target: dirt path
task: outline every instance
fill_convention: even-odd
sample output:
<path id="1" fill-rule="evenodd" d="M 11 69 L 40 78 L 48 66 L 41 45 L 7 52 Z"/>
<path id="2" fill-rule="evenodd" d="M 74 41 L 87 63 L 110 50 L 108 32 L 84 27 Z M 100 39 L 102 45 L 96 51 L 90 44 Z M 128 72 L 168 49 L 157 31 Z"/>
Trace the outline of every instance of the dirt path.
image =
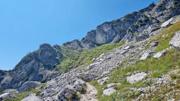
<path id="1" fill-rule="evenodd" d="M 80 101 L 98 101 L 96 95 L 97 97 L 97 91 L 95 87 L 88 83 L 86 83 L 87 87 L 87 91 L 86 94 L 82 94 L 81 97 Z"/>

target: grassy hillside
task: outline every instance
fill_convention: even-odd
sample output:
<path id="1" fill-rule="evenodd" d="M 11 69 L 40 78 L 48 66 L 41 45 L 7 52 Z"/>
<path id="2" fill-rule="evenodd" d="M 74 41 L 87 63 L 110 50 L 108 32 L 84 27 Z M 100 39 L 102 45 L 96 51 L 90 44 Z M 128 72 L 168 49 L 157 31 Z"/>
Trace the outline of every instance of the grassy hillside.
<path id="1" fill-rule="evenodd" d="M 123 45 L 124 42 L 118 42 L 120 43 L 106 44 L 90 50 L 84 50 L 81 52 L 74 51 L 66 48 L 64 47 L 62 47 L 62 53 L 64 53 L 64 57 L 65 56 L 63 60 L 58 66 L 58 67 L 61 72 L 65 72 L 71 69 L 72 68 L 77 67 L 81 65 L 90 65 L 88 64 L 92 63 L 93 58 L 97 58 L 99 56 L 103 53 L 106 53 L 110 51 L 115 48 L 120 47 L 122 45 Z"/>
<path id="2" fill-rule="evenodd" d="M 151 80 L 162 77 L 162 76 L 167 75 L 173 80 L 173 82 L 167 85 L 160 86 L 157 90 L 150 92 L 148 97 L 143 99 L 145 101 L 165 101 L 170 98 L 172 97 L 176 99 L 180 99 L 180 51 L 173 49 L 167 50 L 167 54 L 159 59 L 154 59 L 156 58 L 151 57 L 143 61 L 139 61 L 133 65 L 127 66 L 125 64 L 121 66 L 115 70 L 111 73 L 110 78 L 104 85 L 100 85 L 96 82 L 98 81 L 93 81 L 90 83 L 96 87 L 98 91 L 98 95 L 97 96 L 99 101 L 130 101 L 140 95 L 143 92 L 137 91 L 132 91 L 131 88 L 141 88 L 150 86 L 154 83 Z M 64 53 L 64 58 L 61 63 L 57 66 L 61 72 L 65 72 L 72 68 L 82 65 L 87 65 L 93 62 L 93 58 L 97 58 L 99 56 L 103 53 L 106 53 L 113 50 L 114 49 L 119 47 L 125 43 L 123 42 L 119 42 L 121 43 L 108 44 L 89 50 L 85 50 L 81 52 L 70 50 L 64 47 L 63 46 L 61 51 Z M 158 35 L 151 37 L 148 43 L 149 44 L 154 41 L 158 41 L 159 45 L 157 46 L 156 51 L 160 51 L 165 49 L 169 47 L 169 42 L 174 34 L 176 32 L 180 30 L 180 22 L 162 30 Z M 144 72 L 148 73 L 146 79 L 141 81 L 134 84 L 131 84 L 126 81 L 126 77 L 133 73 L 137 73 L 135 72 Z M 103 91 L 109 83 L 116 83 L 120 84 L 115 88 L 117 89 L 116 93 L 115 93 L 110 96 L 103 96 Z M 38 94 L 40 90 L 38 90 L 33 89 L 28 91 L 24 92 L 18 94 L 16 98 L 9 100 L 10 101 L 19 101 L 26 96 L 31 93 L 35 93 Z"/>
<path id="3" fill-rule="evenodd" d="M 141 94 L 141 92 L 137 91 L 133 91 L 129 89 L 132 88 L 137 88 L 146 87 L 150 86 L 153 83 L 147 80 L 148 79 L 158 78 L 168 74 L 172 79 L 175 83 L 169 86 L 165 87 L 163 86 L 159 88 L 159 90 L 152 92 L 151 93 L 146 100 L 144 98 L 144 101 L 150 100 L 151 101 L 163 101 L 167 100 L 168 97 L 173 97 L 176 99 L 180 99 L 180 74 L 179 76 L 180 70 L 180 51 L 174 50 L 176 49 L 170 49 L 165 56 L 160 58 L 160 59 L 149 58 L 143 61 L 140 61 L 133 65 L 126 67 L 125 65 L 120 67 L 112 73 L 109 80 L 104 85 L 100 85 L 95 81 L 90 82 L 94 85 L 95 85 L 98 90 L 98 97 L 99 101 L 130 101 L 135 98 Z M 176 23 L 168 28 L 164 29 L 160 34 L 151 38 L 149 44 L 153 41 L 158 41 L 159 43 L 158 47 L 155 50 L 160 51 L 169 47 L 169 42 L 174 34 L 176 32 L 180 30 L 180 23 Z M 136 72 L 144 72 L 148 73 L 148 75 L 145 80 L 138 82 L 134 84 L 131 84 L 126 81 L 126 77 L 130 74 L 134 73 Z M 107 84 L 111 84 L 109 83 L 116 83 L 121 84 L 117 86 L 117 92 L 113 94 L 110 96 L 103 96 L 103 91 L 107 85 Z M 173 71 L 177 71 L 172 73 L 169 73 Z M 171 93 L 168 92 L 172 92 L 172 95 Z"/>

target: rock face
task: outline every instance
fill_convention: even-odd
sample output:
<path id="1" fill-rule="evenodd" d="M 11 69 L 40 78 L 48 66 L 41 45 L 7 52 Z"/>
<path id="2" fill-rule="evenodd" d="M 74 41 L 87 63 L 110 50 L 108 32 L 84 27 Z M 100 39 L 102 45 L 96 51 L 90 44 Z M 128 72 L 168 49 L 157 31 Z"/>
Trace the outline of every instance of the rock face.
<path id="1" fill-rule="evenodd" d="M 125 16 L 121 18 L 110 22 L 106 22 L 98 26 L 97 27 L 97 28 L 93 30 L 88 32 L 86 36 L 79 41 L 77 40 L 66 43 L 64 45 L 74 49 L 87 48 L 92 48 L 103 44 L 110 43 L 119 42 L 117 41 L 123 40 L 130 41 L 135 40 L 139 41 L 143 40 L 147 38 L 152 34 L 150 33 L 162 27 L 166 27 L 172 23 L 173 19 L 172 17 L 173 17 L 180 14 L 180 4 L 179 0 L 159 0 L 161 1 L 156 4 L 152 4 L 148 7 L 137 12 L 132 13 Z"/>
<path id="2" fill-rule="evenodd" d="M 57 72 L 52 70 L 54 69 L 54 67 L 60 62 L 63 56 L 57 49 L 48 44 L 43 44 L 43 46 L 42 44 L 38 50 L 28 54 L 16 65 L 15 69 L 12 70 L 5 74 L 2 73 L 0 74 L 4 76 L 1 76 L 0 84 L 0 88 L 2 89 L 13 88 L 17 88 L 21 86 L 24 82 L 29 81 L 38 81 L 42 82 L 48 80 L 53 76 L 57 75 Z"/>
<path id="3" fill-rule="evenodd" d="M 71 49 L 80 51 L 81 49 L 82 51 L 83 46 L 82 46 L 80 41 L 78 40 L 73 40 L 73 41 L 65 43 L 64 45 L 63 43 L 64 46 Z"/>
<path id="4" fill-rule="evenodd" d="M 175 33 L 175 34 L 171 41 L 170 40 L 170 45 L 176 48 L 180 49 L 180 32 L 179 32 Z"/>

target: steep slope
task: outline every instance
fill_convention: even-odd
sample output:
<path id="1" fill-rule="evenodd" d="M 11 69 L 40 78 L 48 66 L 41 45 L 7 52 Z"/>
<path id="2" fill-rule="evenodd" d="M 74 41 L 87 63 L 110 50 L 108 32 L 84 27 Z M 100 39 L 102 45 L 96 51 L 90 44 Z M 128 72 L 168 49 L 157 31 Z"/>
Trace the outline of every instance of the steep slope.
<path id="1" fill-rule="evenodd" d="M 95 100 L 103 101 L 122 100 L 129 101 L 133 100 L 142 101 L 158 101 L 163 99 L 163 101 L 174 99 L 175 100 L 179 100 L 179 80 L 180 52 L 176 44 L 172 44 L 172 42 L 179 43 L 179 37 L 178 37 L 180 29 L 180 21 L 167 28 L 163 28 L 156 32 L 157 34 L 143 41 L 126 43 L 125 44 L 106 53 L 101 55 L 93 60 L 93 61 L 90 65 L 73 69 L 68 72 L 61 75 L 47 82 L 45 86 L 41 88 L 40 93 L 35 93 L 40 98 L 45 101 L 68 101 L 66 100 L 74 101 L 83 100 L 85 95 L 91 96 Z M 93 92 L 98 91 L 97 93 L 89 94 L 89 86 L 93 87 Z M 91 101 L 91 99 L 86 99 L 87 101 Z M 147 56 L 143 55 L 149 53 Z M 97 87 L 95 90 L 93 86 Z M 153 44 L 157 42 L 159 44 Z M 145 56 L 145 58 L 141 58 Z"/>
<path id="2" fill-rule="evenodd" d="M 141 54 L 139 58 L 137 58 L 138 61 L 134 64 L 124 63 L 126 64 L 121 65 L 109 75 L 106 77 L 110 78 L 104 82 L 102 84 L 95 80 L 91 84 L 95 85 L 98 90 L 98 95 L 97 95 L 100 101 L 107 101 L 118 100 L 116 101 L 122 100 L 129 101 L 133 100 L 138 101 L 164 101 L 173 100 L 177 101 L 180 100 L 179 96 L 180 96 L 179 80 L 180 80 L 179 76 L 180 64 L 180 52 L 177 46 L 173 49 L 172 47 L 178 43 L 180 43 L 179 39 L 180 39 L 177 35 L 180 35 L 179 30 L 180 32 L 180 22 L 173 25 L 168 28 L 162 30 L 160 34 L 154 36 L 147 40 L 146 47 L 144 51 Z M 112 87 L 117 91 L 113 93 L 113 92 L 109 95 L 105 95 L 105 89 L 107 89 L 109 84 L 113 85 Z M 151 44 L 155 42 L 159 42 L 158 43 L 155 47 L 151 48 Z M 144 57 L 146 53 L 149 53 L 142 61 L 141 57 L 143 56 Z M 170 43 L 175 42 L 176 44 L 172 44 Z M 159 55 L 157 58 L 157 54 Z"/>
<path id="3" fill-rule="evenodd" d="M 64 74 L 53 79 L 47 83 L 46 87 L 42 90 L 40 95 L 43 100 L 47 101 L 47 99 L 56 100 L 60 100 L 65 101 L 68 99 L 74 101 L 78 100 L 78 94 L 84 94 L 84 90 L 86 90 L 87 86 L 85 82 L 90 82 L 97 87 L 98 91 L 97 98 L 101 101 L 110 101 L 115 100 L 119 101 L 119 99 L 125 100 L 138 100 L 149 101 L 162 98 L 165 100 L 174 99 L 179 99 L 178 97 L 180 93 L 178 93 L 179 89 L 179 78 L 178 73 L 179 69 L 180 57 L 179 56 L 180 52 L 169 45 L 170 41 L 176 32 L 180 31 L 180 23 L 177 23 L 165 29 L 161 29 L 160 33 L 146 40 L 139 42 L 134 42 L 125 44 L 105 54 L 101 55 L 95 59 L 94 59 L 93 63 L 88 66 L 83 68 L 81 67 L 72 70 Z M 151 53 L 143 60 L 140 59 L 147 52 Z M 159 43 L 157 45 L 153 45 L 154 41 Z M 167 97 L 162 95 L 167 93 Z M 162 94 L 155 96 L 156 93 Z M 157 89 L 161 89 L 160 93 Z M 176 93 L 175 95 L 171 95 L 172 93 Z M 167 90 L 162 88 L 167 87 Z M 168 91 L 171 92 L 169 95 Z M 162 48 L 159 50 L 160 46 Z"/>
<path id="4" fill-rule="evenodd" d="M 70 98 L 78 99 L 77 92 L 83 93 L 86 88 L 86 82 L 98 79 L 103 77 L 107 75 L 116 68 L 127 63 L 126 66 L 135 64 L 146 49 L 151 41 L 144 40 L 154 35 L 158 34 L 163 28 L 175 23 L 176 21 L 176 16 L 180 14 L 180 4 L 179 0 L 161 0 L 156 4 L 152 4 L 148 7 L 137 12 L 132 13 L 125 16 L 119 19 L 110 22 L 106 22 L 101 25 L 99 25 L 96 29 L 89 32 L 87 34 L 82 40 L 76 40 L 66 43 L 61 46 L 50 46 L 49 44 L 45 44 L 41 45 L 39 49 L 29 54 L 23 58 L 13 70 L 9 71 L 0 71 L 0 87 L 2 90 L 7 89 L 14 88 L 19 90 L 23 88 L 27 88 L 23 90 L 25 90 L 36 87 L 40 84 L 34 81 L 38 81 L 42 83 L 46 83 L 46 86 L 40 89 L 39 96 L 46 101 L 48 99 L 62 100 L 66 100 Z M 160 51 L 164 49 L 169 47 L 169 40 L 160 35 L 159 39 L 164 38 L 164 40 L 159 42 L 160 45 L 157 48 L 153 47 L 150 48 L 151 51 Z M 59 67 L 60 73 L 58 72 L 56 67 Z M 173 31 L 169 31 L 172 35 L 174 34 Z M 130 43 L 126 43 L 127 40 Z M 158 57 L 159 55 L 155 56 Z M 171 36 L 168 37 L 171 38 Z"/>

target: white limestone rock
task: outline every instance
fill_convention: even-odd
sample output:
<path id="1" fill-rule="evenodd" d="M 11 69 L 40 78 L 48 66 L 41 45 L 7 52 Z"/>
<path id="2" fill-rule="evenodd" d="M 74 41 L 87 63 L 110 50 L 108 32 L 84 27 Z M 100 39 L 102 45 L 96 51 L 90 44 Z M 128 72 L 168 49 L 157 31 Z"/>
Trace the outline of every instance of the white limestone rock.
<path id="1" fill-rule="evenodd" d="M 110 88 L 108 88 L 103 91 L 103 95 L 108 96 L 109 96 L 117 91 L 116 90 L 116 89 L 112 87 Z"/>
<path id="2" fill-rule="evenodd" d="M 166 21 L 163 23 L 162 23 L 161 27 L 164 28 L 169 27 L 167 26 L 171 25 L 174 20 L 174 18 L 170 18 L 170 19 Z"/>
<path id="3" fill-rule="evenodd" d="M 159 42 L 157 41 L 155 41 L 151 43 L 150 46 L 150 47 L 154 47 L 158 46 Z"/>
<path id="4" fill-rule="evenodd" d="M 11 97 L 11 94 L 9 93 L 4 93 L 0 95 L 0 101 L 2 100 L 2 101 L 6 99 Z"/>
<path id="5" fill-rule="evenodd" d="M 157 52 L 153 57 L 158 59 L 159 58 L 165 55 L 167 51 L 168 50 L 162 50 L 164 51 Z"/>
<path id="6" fill-rule="evenodd" d="M 176 48 L 180 49 L 180 30 L 178 33 L 177 31 L 172 39 L 171 38 L 170 45 Z"/>
<path id="7" fill-rule="evenodd" d="M 44 100 L 40 99 L 40 97 L 34 95 L 36 94 L 32 94 L 28 96 L 22 100 L 20 101 L 42 101 Z"/>
<path id="8" fill-rule="evenodd" d="M 127 77 L 127 81 L 132 84 L 136 83 L 144 79 L 147 75 L 147 73 L 143 72 L 139 73 L 137 73 Z"/>
<path id="9" fill-rule="evenodd" d="M 107 88 L 115 88 L 119 85 L 121 84 L 119 83 L 109 83 L 111 84 L 107 84 Z"/>
<path id="10" fill-rule="evenodd" d="M 100 85 L 103 85 L 109 78 L 110 77 L 105 77 L 100 79 L 97 81 Z"/>
<path id="11" fill-rule="evenodd" d="M 153 52 L 149 51 L 145 52 L 140 58 L 140 60 L 145 60 L 152 55 Z"/>

